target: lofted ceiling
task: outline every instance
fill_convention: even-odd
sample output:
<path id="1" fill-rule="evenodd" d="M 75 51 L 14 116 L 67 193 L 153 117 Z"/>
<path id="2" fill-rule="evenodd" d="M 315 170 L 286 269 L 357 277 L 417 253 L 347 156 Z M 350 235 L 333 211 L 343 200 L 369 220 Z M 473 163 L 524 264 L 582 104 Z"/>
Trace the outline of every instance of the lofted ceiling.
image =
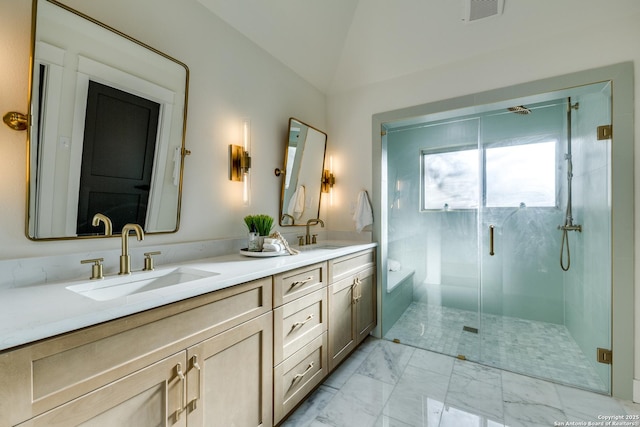
<path id="1" fill-rule="evenodd" d="M 640 15 L 640 0 L 539 0 L 533 1 L 505 0 L 502 15 L 467 23 L 462 20 L 465 0 L 196 0 L 323 92 L 329 93 L 386 80 L 459 61 L 475 56 L 537 40 L 547 43 L 555 37 L 580 37 L 580 33 L 601 25 L 614 25 L 619 20 L 638 19 Z"/>

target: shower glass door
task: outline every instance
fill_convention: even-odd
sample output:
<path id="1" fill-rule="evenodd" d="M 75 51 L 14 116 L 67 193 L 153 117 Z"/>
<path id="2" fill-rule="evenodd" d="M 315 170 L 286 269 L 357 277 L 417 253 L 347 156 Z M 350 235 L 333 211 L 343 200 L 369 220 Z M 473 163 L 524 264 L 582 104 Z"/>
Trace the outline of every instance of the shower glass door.
<path id="1" fill-rule="evenodd" d="M 596 361 L 598 349 L 611 349 L 611 182 L 610 139 L 597 139 L 597 127 L 611 122 L 610 83 L 606 82 L 513 101 L 516 108 L 498 105 L 437 115 L 437 119 L 425 118 L 389 128 L 382 144 L 386 154 L 386 226 L 384 288 L 382 295 L 382 335 L 389 339 L 511 371 L 605 393 L 610 393 L 610 366 Z"/>
<path id="2" fill-rule="evenodd" d="M 468 358 L 477 360 L 479 345 L 477 333 L 469 332 L 478 330 L 479 306 L 479 284 L 478 227 L 479 186 L 478 137 L 479 121 L 478 117 L 426 123 L 391 131 L 386 136 L 387 158 L 387 259 L 385 287 L 382 292 L 382 333 L 385 338 L 453 356 L 464 355 Z"/>
<path id="3" fill-rule="evenodd" d="M 478 211 L 480 268 L 479 361 L 499 368 L 606 393 L 610 392 L 610 366 L 596 361 L 597 348 L 611 349 L 611 273 L 610 140 L 597 140 L 597 125 L 611 122 L 610 88 L 595 84 L 591 90 L 583 87 L 577 95 L 531 106 L 528 114 L 501 113 L 485 115 L 481 124 L 482 206 Z"/>

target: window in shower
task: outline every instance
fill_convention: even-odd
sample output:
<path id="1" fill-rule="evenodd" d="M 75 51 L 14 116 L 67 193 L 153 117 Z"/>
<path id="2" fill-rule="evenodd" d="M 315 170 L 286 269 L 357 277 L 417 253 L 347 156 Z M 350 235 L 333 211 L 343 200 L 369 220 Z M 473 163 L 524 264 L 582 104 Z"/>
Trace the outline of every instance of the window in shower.
<path id="1" fill-rule="evenodd" d="M 522 203 L 530 207 L 556 207 L 557 158 L 556 153 L 556 140 L 535 143 L 489 146 L 482 149 L 484 165 L 481 176 L 479 169 L 480 162 L 478 149 L 472 148 L 457 149 L 453 151 L 422 151 L 422 210 L 471 209 L 478 208 L 480 191 L 479 179 L 483 181 L 483 207 L 519 207 Z"/>
<path id="2" fill-rule="evenodd" d="M 485 207 L 518 207 L 522 203 L 530 207 L 556 207 L 556 142 L 552 141 L 545 142 L 485 148 L 485 178 L 486 182 L 485 191 Z"/>
<path id="3" fill-rule="evenodd" d="M 455 151 L 435 152 L 422 152 L 422 181 L 423 185 L 422 198 L 422 204 L 423 210 L 459 209 L 472 209 L 478 207 L 478 196 L 479 192 L 478 179 L 479 164 L 478 159 L 478 149 L 459 149 Z"/>

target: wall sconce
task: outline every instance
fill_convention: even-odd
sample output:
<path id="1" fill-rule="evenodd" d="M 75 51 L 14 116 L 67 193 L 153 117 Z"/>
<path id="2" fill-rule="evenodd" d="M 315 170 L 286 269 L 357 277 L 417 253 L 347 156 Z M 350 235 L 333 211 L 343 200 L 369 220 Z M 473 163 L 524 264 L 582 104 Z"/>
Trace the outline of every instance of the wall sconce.
<path id="1" fill-rule="evenodd" d="M 12 129 L 19 131 L 26 130 L 28 125 L 28 119 L 27 115 L 17 112 L 9 112 L 4 115 L 3 119 L 4 123 Z"/>
<path id="2" fill-rule="evenodd" d="M 249 154 L 250 148 L 250 121 L 246 118 L 242 123 L 242 139 L 243 145 L 229 145 L 229 180 L 236 181 L 241 181 L 243 184 L 243 204 L 247 207 L 250 203 L 250 177 L 249 173 L 251 166 L 251 158 Z"/>
<path id="3" fill-rule="evenodd" d="M 322 184 L 322 192 L 325 193 L 329 193 L 332 189 L 335 183 L 335 179 L 334 174 L 330 172 L 331 171 L 326 169 L 323 171 Z"/>
<path id="4" fill-rule="evenodd" d="M 330 169 L 324 169 L 321 182 L 321 191 L 324 193 L 329 193 L 330 201 L 330 205 L 333 205 L 333 187 L 335 184 L 335 177 L 333 173 L 333 159 L 331 155 L 329 159 L 330 161 Z"/>

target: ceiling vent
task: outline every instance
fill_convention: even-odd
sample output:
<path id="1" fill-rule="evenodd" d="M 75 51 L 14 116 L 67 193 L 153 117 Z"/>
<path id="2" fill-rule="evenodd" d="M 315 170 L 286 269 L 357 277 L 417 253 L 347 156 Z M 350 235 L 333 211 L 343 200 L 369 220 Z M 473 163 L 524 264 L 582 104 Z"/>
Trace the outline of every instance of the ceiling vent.
<path id="1" fill-rule="evenodd" d="M 498 16 L 502 14 L 504 6 L 504 0 L 463 0 L 464 5 L 463 16 L 462 20 L 466 22 L 472 22 L 494 16 Z"/>

